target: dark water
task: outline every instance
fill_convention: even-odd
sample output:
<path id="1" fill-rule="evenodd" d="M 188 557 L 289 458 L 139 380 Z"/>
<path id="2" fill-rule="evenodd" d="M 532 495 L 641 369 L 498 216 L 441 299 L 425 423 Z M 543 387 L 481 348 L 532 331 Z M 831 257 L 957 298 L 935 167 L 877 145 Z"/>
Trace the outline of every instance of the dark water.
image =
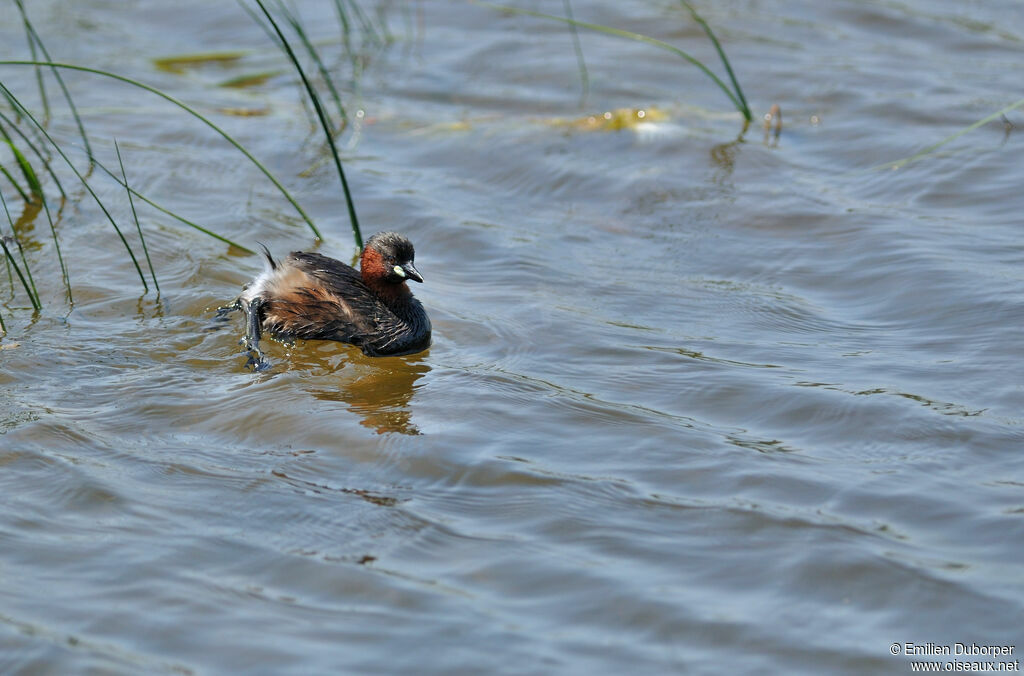
<path id="1" fill-rule="evenodd" d="M 724 44 L 757 117 L 778 102 L 785 124 L 777 144 L 756 123 L 746 133 L 724 95 L 676 55 L 634 42 L 580 33 L 590 84 L 586 100 L 567 27 L 460 2 L 381 3 L 393 42 L 353 46 L 358 68 L 343 55 L 332 2 L 298 3 L 358 120 L 343 136 L 343 152 L 365 233 L 396 228 L 412 237 L 425 284 L 414 289 L 434 320 L 435 345 L 417 357 L 370 359 L 341 344 L 270 345 L 271 373 L 249 373 L 237 344 L 242 322 L 216 323 L 212 314 L 261 269 L 258 260 L 139 206 L 163 295 L 145 294 L 107 220 L 75 182 L 58 226 L 75 299 L 68 306 L 44 216 L 19 224 L 45 307 L 34 315 L 22 291 L 0 278 L 0 310 L 9 327 L 0 348 L 0 673 L 910 673 L 909 657 L 889 654 L 892 643 L 1013 645 L 1024 651 L 1024 372 L 1020 334 L 1024 312 L 1024 114 L 1017 110 L 898 170 L 874 167 L 909 156 L 1020 98 L 1024 32 L 1019 2 L 698 2 Z M 133 76 L 189 103 L 237 137 L 289 187 L 326 235 L 320 250 L 346 259 L 354 253 L 338 182 L 287 65 L 235 3 L 94 2 L 31 2 L 29 10 L 55 59 Z M 276 252 L 316 246 L 302 220 L 258 170 L 202 124 L 154 96 L 94 75 L 66 74 L 99 157 L 115 167 L 112 138 L 119 139 L 132 185 L 150 198 L 248 247 L 260 240 Z M 676 2 L 576 2 L 575 17 L 653 36 L 714 62 L 712 47 Z M 240 48 L 241 61 L 161 72 L 154 57 Z M 591 130 L 584 118 L 622 108 L 650 110 L 649 122 L 619 130 Z M 13 5 L 0 10 L 5 58 L 25 58 L 28 50 Z M 95 173 L 91 181 L 123 227 L 132 223 L 122 189 Z M 74 149 L 77 131 L 51 82 L 52 133 Z M 2 82 L 38 107 L 32 70 L 2 65 Z M 225 79 L 279 70 L 262 86 L 229 90 Z M 563 3 L 520 4 L 560 15 Z M 22 203 L 1 184 L 18 218 Z"/>

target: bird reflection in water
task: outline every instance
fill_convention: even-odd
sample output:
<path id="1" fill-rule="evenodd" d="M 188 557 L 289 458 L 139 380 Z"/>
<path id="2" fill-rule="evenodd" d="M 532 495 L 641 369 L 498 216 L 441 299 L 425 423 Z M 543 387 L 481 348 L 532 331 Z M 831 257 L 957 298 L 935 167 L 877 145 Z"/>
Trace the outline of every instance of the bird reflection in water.
<path id="1" fill-rule="evenodd" d="M 356 358 L 349 351 L 349 359 L 342 363 L 336 381 L 338 387 L 330 389 L 318 388 L 309 391 L 317 400 L 341 402 L 351 411 L 361 416 L 363 425 L 379 434 L 394 433 L 417 436 L 421 432 L 412 421 L 409 404 L 414 392 L 416 381 L 423 377 L 430 369 L 424 359 L 425 353 L 401 357 Z M 293 354 L 292 365 L 296 366 Z"/>

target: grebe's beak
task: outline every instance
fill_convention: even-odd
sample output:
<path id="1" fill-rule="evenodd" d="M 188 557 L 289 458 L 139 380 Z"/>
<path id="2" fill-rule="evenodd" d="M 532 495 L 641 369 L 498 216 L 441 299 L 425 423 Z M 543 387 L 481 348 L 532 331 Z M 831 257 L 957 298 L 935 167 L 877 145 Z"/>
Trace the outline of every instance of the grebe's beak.
<path id="1" fill-rule="evenodd" d="M 421 283 L 425 280 L 416 269 L 411 261 L 409 261 L 400 266 L 396 266 L 395 272 L 408 279 Z"/>

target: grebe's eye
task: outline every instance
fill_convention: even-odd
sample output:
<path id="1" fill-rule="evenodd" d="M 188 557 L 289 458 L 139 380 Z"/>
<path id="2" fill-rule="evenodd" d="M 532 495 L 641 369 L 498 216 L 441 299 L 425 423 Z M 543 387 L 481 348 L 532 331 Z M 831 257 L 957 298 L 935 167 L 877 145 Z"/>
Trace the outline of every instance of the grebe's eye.
<path id="1" fill-rule="evenodd" d="M 400 265 L 396 265 L 392 268 L 395 274 L 402 278 L 406 278 L 406 272 Z"/>

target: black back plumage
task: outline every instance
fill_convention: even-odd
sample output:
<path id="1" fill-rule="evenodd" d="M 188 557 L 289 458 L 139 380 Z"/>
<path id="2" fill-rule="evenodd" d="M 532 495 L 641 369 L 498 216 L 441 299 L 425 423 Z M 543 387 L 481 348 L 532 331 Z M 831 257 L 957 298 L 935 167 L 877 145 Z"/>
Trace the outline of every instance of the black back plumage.
<path id="1" fill-rule="evenodd" d="M 314 285 L 289 289 L 295 298 L 291 300 L 267 298 L 264 307 L 264 329 L 280 338 L 332 340 L 355 344 L 370 356 L 406 354 L 423 350 L 430 342 L 431 326 L 423 307 L 407 290 L 390 298 L 382 297 L 366 284 L 357 270 L 339 261 L 316 253 L 292 252 L 283 263 L 270 262 L 275 271 L 280 266 L 297 268 L 315 281 Z M 388 246 L 400 256 L 407 255 L 411 259 L 411 245 L 404 237 L 398 236 L 399 241 L 378 242 L 378 248 Z M 372 237 L 367 246 L 374 245 Z"/>

